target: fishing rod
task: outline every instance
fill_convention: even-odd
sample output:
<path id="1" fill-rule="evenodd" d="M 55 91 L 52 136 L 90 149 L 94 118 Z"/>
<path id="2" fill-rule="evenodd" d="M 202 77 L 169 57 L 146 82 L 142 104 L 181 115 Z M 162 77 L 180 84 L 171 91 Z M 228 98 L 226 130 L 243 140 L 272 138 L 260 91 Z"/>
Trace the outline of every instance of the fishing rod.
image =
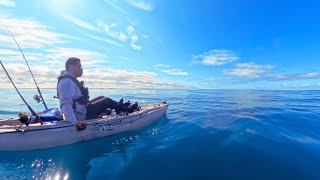
<path id="1" fill-rule="evenodd" d="M 15 89 L 20 96 L 21 98 L 24 102 L 25 103 L 29 110 L 32 114 L 37 119 L 40 124 L 41 122 L 41 126 L 43 123 L 42 121 L 35 112 L 28 104 L 23 97 L 13 82 L 11 78 L 3 64 L 1 60 L 0 61 L 1 65 L 7 75 Z"/>
<path id="2" fill-rule="evenodd" d="M 35 95 L 34 98 L 38 103 L 41 101 L 45 107 L 46 111 L 48 108 L 45 102 L 39 87 L 38 86 L 37 82 L 36 81 L 29 65 L 25 57 L 23 52 L 15 38 L 11 32 L 5 24 L 1 21 L 0 21 L 2 24 L 7 30 L 8 31 L 15 42 L 21 53 L 29 69 L 29 71 L 31 74 L 35 84 L 37 88 L 38 92 L 40 96 L 40 99 L 39 96 Z"/>

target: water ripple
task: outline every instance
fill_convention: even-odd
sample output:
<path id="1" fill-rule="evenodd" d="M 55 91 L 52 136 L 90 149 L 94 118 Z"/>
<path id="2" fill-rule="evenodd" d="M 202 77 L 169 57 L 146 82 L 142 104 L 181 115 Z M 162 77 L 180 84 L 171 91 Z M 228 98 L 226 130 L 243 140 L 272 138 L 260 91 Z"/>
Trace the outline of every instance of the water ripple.
<path id="1" fill-rule="evenodd" d="M 236 179 L 240 176 L 244 179 L 258 179 L 262 177 L 269 179 L 319 179 L 318 168 L 320 164 L 320 121 L 320 91 L 270 91 L 248 90 L 122 90 L 96 89 L 91 91 L 93 96 L 102 94 L 117 99 L 123 98 L 145 104 L 167 101 L 170 105 L 167 113 L 158 123 L 139 131 L 130 132 L 75 145 L 28 153 L 0 153 L 0 177 L 11 179 L 19 179 L 18 173 L 25 179 L 55 177 L 59 178 L 68 177 L 75 179 L 95 179 L 99 178 L 124 179 L 152 179 L 157 175 L 158 179 L 172 179 L 174 173 L 178 179 L 187 179 L 191 177 L 197 177 L 201 179 Z M 19 98 L 14 95 L 14 90 L 5 90 L 0 92 L 0 98 L 4 101 L 0 102 L 0 119 L 15 116 L 19 111 L 28 111 Z M 45 99 L 50 99 L 55 92 L 55 89 L 42 91 Z M 32 102 L 33 90 L 22 90 L 28 101 Z M 37 111 L 43 109 L 41 104 L 30 103 Z M 58 101 L 50 100 L 48 104 L 52 107 L 58 107 Z M 254 176 L 251 172 L 260 172 L 259 176 Z M 6 94 L 13 94 L 9 99 Z M 200 171 L 202 176 L 198 176 Z"/>

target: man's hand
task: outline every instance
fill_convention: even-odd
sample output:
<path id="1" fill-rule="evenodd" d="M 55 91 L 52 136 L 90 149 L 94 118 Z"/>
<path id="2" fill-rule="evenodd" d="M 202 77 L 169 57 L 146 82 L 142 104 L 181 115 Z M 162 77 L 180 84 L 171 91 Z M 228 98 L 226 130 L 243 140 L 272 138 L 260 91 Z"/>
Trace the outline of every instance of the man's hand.
<path id="1" fill-rule="evenodd" d="M 87 125 L 85 122 L 77 121 L 75 124 L 75 128 L 79 131 L 86 129 Z"/>

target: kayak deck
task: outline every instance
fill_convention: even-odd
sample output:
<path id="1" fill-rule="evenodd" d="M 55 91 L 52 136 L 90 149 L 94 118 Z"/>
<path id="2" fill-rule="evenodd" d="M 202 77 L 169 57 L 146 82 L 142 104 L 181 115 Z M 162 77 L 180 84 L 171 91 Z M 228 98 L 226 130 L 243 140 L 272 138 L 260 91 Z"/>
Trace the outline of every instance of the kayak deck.
<path id="1" fill-rule="evenodd" d="M 21 125 L 21 130 L 25 130 L 30 131 L 39 130 L 54 129 L 68 127 L 73 126 L 71 122 L 66 120 L 57 121 L 49 122 L 43 122 L 42 126 L 40 123 L 33 123 L 28 125 L 30 126 L 27 126 L 23 124 L 17 119 L 10 119 L 12 120 L 8 120 L 0 121 L 0 134 L 5 133 L 9 133 L 22 132 L 17 130 Z M 122 121 L 126 119 L 131 118 L 135 116 L 140 115 L 153 109 L 161 108 L 162 107 L 168 104 L 164 103 L 160 103 L 162 104 L 157 104 L 145 106 L 141 107 L 141 110 L 122 116 L 103 116 L 100 118 L 92 119 L 83 121 L 85 122 L 89 125 L 93 125 L 113 123 L 118 121 Z"/>

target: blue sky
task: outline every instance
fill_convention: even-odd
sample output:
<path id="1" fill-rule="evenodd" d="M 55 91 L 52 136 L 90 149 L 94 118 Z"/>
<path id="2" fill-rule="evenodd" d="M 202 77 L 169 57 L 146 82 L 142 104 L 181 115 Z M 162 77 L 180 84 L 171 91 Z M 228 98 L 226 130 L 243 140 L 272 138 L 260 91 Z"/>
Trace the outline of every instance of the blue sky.
<path id="1" fill-rule="evenodd" d="M 12 32 L 22 49 L 31 67 L 40 87 L 55 87 L 58 74 L 64 67 L 65 60 L 71 56 L 80 57 L 85 70 L 82 78 L 89 87 L 110 88 L 202 88 L 225 89 L 319 89 L 320 68 L 319 53 L 320 37 L 319 4 L 315 1 L 281 1 L 271 0 L 267 1 L 205 0 L 192 1 L 182 0 L 169 1 L 165 0 L 158 1 L 152 0 L 124 0 L 120 1 L 112 0 L 49 0 L 45 1 L 37 0 L 0 0 L 0 14 L 1 20 Z M 19 87 L 34 87 L 33 82 L 27 71 L 25 63 L 14 42 L 1 24 L 0 31 L 0 58 L 6 66 L 13 79 Z M 7 78 L 1 69 L 0 77 L 4 82 L 0 83 L 0 88 L 11 87 Z"/>

